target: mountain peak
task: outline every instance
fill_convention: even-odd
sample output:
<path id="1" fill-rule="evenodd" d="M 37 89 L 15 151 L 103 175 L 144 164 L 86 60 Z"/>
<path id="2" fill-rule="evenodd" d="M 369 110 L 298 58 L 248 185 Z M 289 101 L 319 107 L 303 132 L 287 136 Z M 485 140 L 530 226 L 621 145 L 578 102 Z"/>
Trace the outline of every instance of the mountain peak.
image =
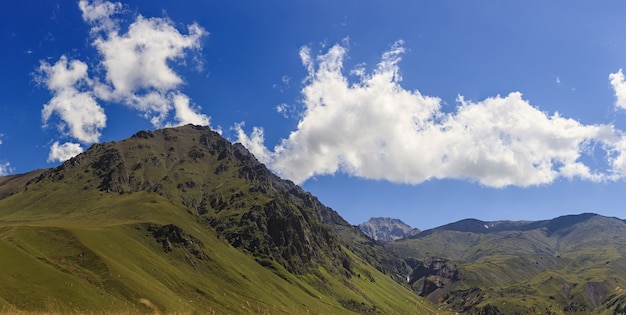
<path id="1" fill-rule="evenodd" d="M 153 193 L 182 206 L 189 212 L 218 232 L 233 246 L 251 253 L 263 260 L 276 261 L 292 273 L 302 274 L 311 268 L 326 266 L 336 272 L 350 274 L 348 257 L 340 246 L 354 247 L 350 242 L 366 238 L 360 231 L 356 230 L 335 211 L 321 204 L 318 199 L 290 181 L 281 179 L 262 164 L 240 143 L 233 144 L 208 127 L 186 125 L 152 131 L 139 131 L 129 138 L 121 141 L 97 144 L 56 168 L 47 170 L 30 181 L 25 188 L 29 189 L 50 183 L 71 185 L 77 191 L 97 190 L 102 193 L 131 194 L 139 192 Z M 399 279 L 406 266 L 400 261 L 395 267 L 386 270 Z"/>
<path id="2" fill-rule="evenodd" d="M 420 232 L 420 229 L 413 228 L 402 221 L 398 219 L 383 217 L 372 217 L 366 222 L 359 224 L 359 228 L 366 234 L 375 240 L 386 241 L 395 240 L 414 235 Z"/>
<path id="3" fill-rule="evenodd" d="M 292 273 L 304 273 L 309 268 L 324 264 L 328 261 L 341 261 L 345 254 L 341 251 L 336 237 L 326 236 L 329 228 L 323 225 L 321 211 L 335 217 L 334 222 L 347 225 L 335 212 L 323 206 L 313 197 L 292 183 L 281 179 L 270 171 L 240 144 L 232 144 L 208 127 L 186 125 L 152 131 L 139 131 L 128 139 L 117 142 L 95 144 L 85 152 L 69 160 L 62 165 L 39 176 L 35 182 L 43 181 L 66 182 L 70 179 L 84 189 L 97 189 L 102 192 L 124 194 L 145 191 L 155 193 L 175 202 L 179 202 L 195 215 L 219 232 L 234 246 L 250 252 L 279 262 Z"/>

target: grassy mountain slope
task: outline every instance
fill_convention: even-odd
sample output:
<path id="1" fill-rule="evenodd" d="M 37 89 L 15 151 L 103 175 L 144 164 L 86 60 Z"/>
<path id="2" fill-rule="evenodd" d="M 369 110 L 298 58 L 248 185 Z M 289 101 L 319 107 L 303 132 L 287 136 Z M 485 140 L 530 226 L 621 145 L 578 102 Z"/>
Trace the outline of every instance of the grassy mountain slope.
<path id="1" fill-rule="evenodd" d="M 28 181 L 29 181 L 33 178 L 38 176 L 46 170 L 37 170 L 22 174 L 4 176 L 0 177 L 0 199 L 2 199 L 20 191 Z"/>
<path id="2" fill-rule="evenodd" d="M 96 145 L 57 168 L 21 176 L 24 185 L 12 185 L 0 203 L 0 284 L 0 311 L 71 312 L 141 312 L 152 311 L 193 313 L 318 313 L 322 314 L 357 313 L 434 313 L 433 306 L 393 279 L 404 278 L 408 267 L 403 261 L 369 239 L 334 212 L 292 183 L 278 179 L 241 146 L 231 144 L 207 128 L 191 126 L 154 131 L 143 131 L 124 141 Z M 4 186 L 10 179 L 0 177 L 0 193 Z"/>
<path id="3" fill-rule="evenodd" d="M 476 220 L 466 220 L 431 230 L 412 238 L 386 244 L 401 256 L 424 260 L 432 256 L 449 258 L 459 272 L 459 279 L 437 288 L 428 295 L 431 300 L 448 305 L 455 310 L 479 313 L 585 313 L 611 314 L 625 306 L 623 289 L 626 285 L 626 225 L 623 220 L 591 214 L 582 214 L 562 217 L 551 220 L 532 222 L 484 222 Z"/>

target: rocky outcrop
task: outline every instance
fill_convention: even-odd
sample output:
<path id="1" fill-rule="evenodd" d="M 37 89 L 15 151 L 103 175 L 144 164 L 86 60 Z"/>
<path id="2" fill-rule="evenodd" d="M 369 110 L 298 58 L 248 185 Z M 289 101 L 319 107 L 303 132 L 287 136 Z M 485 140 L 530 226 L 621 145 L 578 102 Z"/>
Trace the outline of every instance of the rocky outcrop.
<path id="1" fill-rule="evenodd" d="M 157 242 L 161 244 L 164 251 L 169 253 L 176 249 L 182 249 L 187 251 L 200 260 L 205 260 L 209 257 L 204 253 L 205 245 L 199 240 L 183 230 L 182 228 L 172 224 L 161 226 L 157 226 L 153 225 L 148 227 L 147 230 Z"/>
<path id="2" fill-rule="evenodd" d="M 427 296 L 435 291 L 443 288 L 459 280 L 459 272 L 456 265 L 450 264 L 448 260 L 436 257 L 432 257 L 424 261 L 422 261 L 412 258 L 406 259 L 407 264 L 412 268 L 412 272 L 407 278 L 408 284 L 412 286 L 420 296 Z"/>

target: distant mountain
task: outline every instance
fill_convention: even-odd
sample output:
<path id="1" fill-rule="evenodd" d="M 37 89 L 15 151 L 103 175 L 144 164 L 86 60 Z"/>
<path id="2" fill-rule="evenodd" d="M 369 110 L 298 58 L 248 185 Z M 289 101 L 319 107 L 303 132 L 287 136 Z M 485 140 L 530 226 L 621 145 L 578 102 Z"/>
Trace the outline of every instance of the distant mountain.
<path id="1" fill-rule="evenodd" d="M 438 231 L 450 231 L 467 232 L 479 234 L 484 234 L 505 231 L 526 231 L 535 229 L 546 228 L 546 233 L 551 234 L 574 225 L 574 224 L 585 221 L 597 215 L 592 213 L 585 213 L 578 215 L 568 215 L 549 220 L 537 221 L 489 221 L 487 222 L 475 219 L 466 219 L 424 231 L 413 236 L 418 237 L 423 237 Z"/>
<path id="2" fill-rule="evenodd" d="M 407 279 L 414 289 L 434 302 L 445 305 L 458 312 L 488 314 L 538 313 L 607 314 L 622 314 L 626 309 L 626 224 L 625 220 L 589 213 L 570 215 L 542 221 L 508 221 L 486 222 L 470 219 L 460 221 L 422 232 L 412 237 L 386 243 L 385 246 L 393 251 L 412 265 L 413 273 Z"/>
<path id="3" fill-rule="evenodd" d="M 395 240 L 415 235 L 420 232 L 420 230 L 412 227 L 397 219 L 382 217 L 373 217 L 366 222 L 359 224 L 359 227 L 363 232 L 374 240 L 387 241 Z"/>
<path id="4" fill-rule="evenodd" d="M 42 312 L 63 313 L 278 313 L 289 314 L 322 313 L 433 313 L 434 306 L 411 291 L 404 278 L 412 271 L 406 262 L 372 240 L 301 188 L 274 175 L 240 144 L 232 144 L 209 128 L 189 125 L 153 131 L 141 131 L 123 141 L 97 144 L 56 168 L 0 178 L 0 313 Z"/>

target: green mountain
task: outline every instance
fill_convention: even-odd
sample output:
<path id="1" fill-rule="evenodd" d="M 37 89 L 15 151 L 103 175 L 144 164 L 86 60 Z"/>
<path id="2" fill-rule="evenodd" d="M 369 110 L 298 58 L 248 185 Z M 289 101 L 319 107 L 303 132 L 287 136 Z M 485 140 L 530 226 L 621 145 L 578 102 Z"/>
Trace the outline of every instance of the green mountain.
<path id="1" fill-rule="evenodd" d="M 406 262 L 372 240 L 301 188 L 272 174 L 241 145 L 233 145 L 208 128 L 188 125 L 183 127 L 139 132 L 125 141 L 97 144 L 56 168 L 0 178 L 0 312 L 105 313 L 161 313 L 258 314 L 305 314 L 378 313 L 383 314 L 436 313 L 436 307 L 410 290 L 404 278 L 412 271 Z"/>
<path id="2" fill-rule="evenodd" d="M 624 220 L 587 213 L 578 215 L 571 215 L 543 221 L 506 221 L 488 222 L 472 219 L 464 220 L 426 231 L 408 238 L 386 243 L 386 247 L 405 259 L 412 267 L 413 271 L 407 280 L 418 293 L 450 310 L 476 314 L 624 314 L 626 310 L 626 224 Z"/>

